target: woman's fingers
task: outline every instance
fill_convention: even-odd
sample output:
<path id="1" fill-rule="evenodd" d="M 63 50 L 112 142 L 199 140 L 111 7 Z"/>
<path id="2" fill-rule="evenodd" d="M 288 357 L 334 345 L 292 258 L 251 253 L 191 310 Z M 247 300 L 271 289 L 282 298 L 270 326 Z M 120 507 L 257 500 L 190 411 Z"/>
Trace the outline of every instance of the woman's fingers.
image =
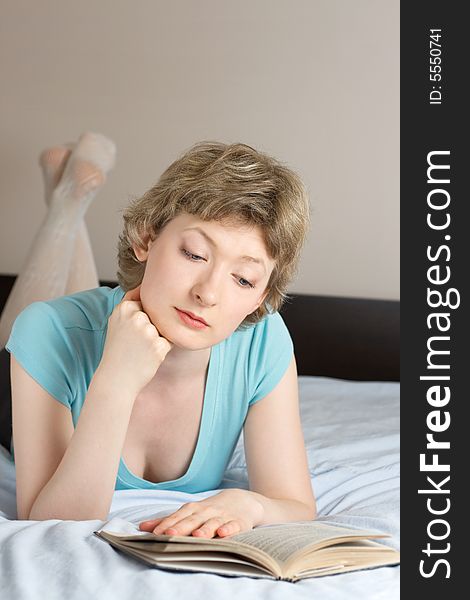
<path id="1" fill-rule="evenodd" d="M 216 517 L 208 520 L 200 527 L 192 532 L 193 537 L 202 537 L 211 538 L 218 534 L 218 529 L 219 531 L 229 523 L 225 523 L 226 520 L 220 517 Z"/>
<path id="2" fill-rule="evenodd" d="M 194 530 L 200 527 L 203 523 L 207 521 L 207 516 L 203 516 L 202 514 L 193 514 L 184 518 L 179 517 L 171 520 L 161 522 L 154 530 L 154 534 L 177 535 L 189 535 Z"/>
<path id="3" fill-rule="evenodd" d="M 242 531 L 242 526 L 239 521 L 235 520 L 231 520 L 219 527 L 217 531 L 217 535 L 221 537 L 229 536 L 230 535 L 234 535 Z"/>
<path id="4" fill-rule="evenodd" d="M 163 534 L 168 535 L 190 535 L 197 537 L 211 538 L 217 536 L 222 537 L 234 535 L 242 530 L 241 524 L 236 520 L 227 521 L 221 517 L 214 517 L 210 519 L 204 519 L 200 516 L 192 515 L 191 516 L 177 521 L 170 525 L 170 522 L 164 523 L 165 517 L 163 518 L 144 521 L 139 524 L 139 529 L 143 531 L 153 532 L 157 535 Z"/>
<path id="5" fill-rule="evenodd" d="M 158 526 L 153 528 L 155 529 L 154 533 L 158 534 L 162 534 L 167 529 L 171 527 L 180 521 L 188 517 L 192 516 L 195 509 L 195 503 L 188 503 L 183 505 L 175 512 L 156 520 Z M 149 524 L 152 521 L 148 521 Z"/>
<path id="6" fill-rule="evenodd" d="M 153 532 L 157 535 L 170 535 L 179 536 L 192 535 L 196 537 L 212 538 L 216 536 L 223 537 L 233 535 L 252 528 L 253 524 L 244 520 L 235 510 L 228 510 L 220 506 L 221 500 L 230 497 L 221 493 L 213 497 L 197 502 L 192 502 L 182 505 L 180 509 L 171 514 L 161 518 L 140 522 L 140 530 Z M 235 506 L 238 507 L 239 496 L 234 496 Z"/>
<path id="7" fill-rule="evenodd" d="M 156 519 L 144 521 L 139 524 L 139 529 L 143 530 L 144 531 L 152 531 L 157 525 L 157 524 L 163 520 L 163 518 L 158 518 L 160 519 Z"/>

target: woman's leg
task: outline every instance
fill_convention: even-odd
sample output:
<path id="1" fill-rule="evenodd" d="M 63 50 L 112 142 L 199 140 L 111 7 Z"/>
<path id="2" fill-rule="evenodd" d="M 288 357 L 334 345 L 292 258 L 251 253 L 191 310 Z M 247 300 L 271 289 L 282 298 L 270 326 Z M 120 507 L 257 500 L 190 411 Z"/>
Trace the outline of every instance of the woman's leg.
<path id="1" fill-rule="evenodd" d="M 74 259 L 74 253 L 80 228 L 84 226 L 83 218 L 90 203 L 104 182 L 107 172 L 113 167 L 115 159 L 115 146 L 110 140 L 99 134 L 88 132 L 82 135 L 67 160 L 60 178 L 54 187 L 48 189 L 50 200 L 48 212 L 33 242 L 21 271 L 16 280 L 0 318 L 0 350 L 6 345 L 15 317 L 28 305 L 35 301 L 48 300 L 65 294 L 67 284 Z M 41 158 L 44 162 L 61 163 L 52 150 L 50 156 Z M 96 279 L 88 279 L 89 271 L 85 269 L 87 280 L 95 287 Z M 87 250 L 86 244 L 80 248 Z M 86 260 L 90 260 L 90 250 Z M 50 172 L 54 170 L 51 165 Z"/>
<path id="2" fill-rule="evenodd" d="M 84 219 L 82 219 L 78 232 L 65 291 L 66 295 L 72 294 L 76 292 L 95 288 L 99 286 L 99 280 L 88 231 Z"/>
<path id="3" fill-rule="evenodd" d="M 98 287 L 99 279 L 86 224 L 84 218 L 80 221 L 64 294 L 68 295 L 77 292 Z M 50 205 L 53 191 L 61 178 L 68 160 L 76 144 L 70 143 L 43 151 L 40 156 L 39 162 L 43 173 L 45 185 L 45 204 Z"/>

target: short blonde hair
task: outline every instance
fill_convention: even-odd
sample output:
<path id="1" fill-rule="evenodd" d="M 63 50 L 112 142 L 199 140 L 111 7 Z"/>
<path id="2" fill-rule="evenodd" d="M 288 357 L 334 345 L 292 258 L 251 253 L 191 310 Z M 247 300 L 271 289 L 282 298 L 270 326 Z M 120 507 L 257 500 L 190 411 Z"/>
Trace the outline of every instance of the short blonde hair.
<path id="1" fill-rule="evenodd" d="M 133 246 L 145 249 L 148 238 L 155 239 L 166 224 L 181 213 L 188 213 L 206 221 L 212 220 L 232 225 L 255 225 L 261 229 L 268 255 L 276 262 L 266 288 L 267 294 L 259 308 L 245 318 L 240 327 L 245 328 L 260 321 L 266 314 L 278 311 L 288 297 L 287 288 L 297 271 L 300 253 L 308 232 L 310 221 L 308 196 L 304 186 L 298 175 L 275 159 L 242 143 L 227 144 L 205 140 L 194 145 L 166 169 L 155 185 L 141 197 L 133 200 L 123 212 L 124 227 L 118 241 L 118 282 L 125 291 L 137 287 L 143 280 L 145 264 L 136 258 Z"/>

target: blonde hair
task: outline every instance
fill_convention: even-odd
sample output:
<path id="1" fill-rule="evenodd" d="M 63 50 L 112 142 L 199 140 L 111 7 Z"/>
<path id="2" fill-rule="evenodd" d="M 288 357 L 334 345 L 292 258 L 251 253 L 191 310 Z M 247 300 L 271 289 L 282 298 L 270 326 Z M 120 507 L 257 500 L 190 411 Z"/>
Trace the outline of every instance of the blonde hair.
<path id="1" fill-rule="evenodd" d="M 118 241 L 118 282 L 125 291 L 137 287 L 143 280 L 145 264 L 136 258 L 133 246 L 145 249 L 148 238 L 155 239 L 166 224 L 181 213 L 188 213 L 206 221 L 213 220 L 232 225 L 256 225 L 261 229 L 268 254 L 276 262 L 266 288 L 267 294 L 259 308 L 245 318 L 240 327 L 244 328 L 258 322 L 268 313 L 277 312 L 288 297 L 287 288 L 296 273 L 301 252 L 310 224 L 308 197 L 304 185 L 298 175 L 275 159 L 242 143 L 226 144 L 218 142 L 204 141 L 194 145 L 166 169 L 155 185 L 141 197 L 133 200 L 123 212 L 124 227 Z"/>

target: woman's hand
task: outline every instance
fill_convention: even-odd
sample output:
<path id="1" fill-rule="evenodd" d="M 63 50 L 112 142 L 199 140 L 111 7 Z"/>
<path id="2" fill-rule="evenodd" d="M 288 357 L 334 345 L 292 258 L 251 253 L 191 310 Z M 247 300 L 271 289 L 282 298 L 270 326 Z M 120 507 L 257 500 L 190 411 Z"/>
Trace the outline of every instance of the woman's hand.
<path id="1" fill-rule="evenodd" d="M 127 292 L 120 303 L 116 305 L 108 320 L 108 326 L 102 358 L 98 369 L 100 373 L 105 372 L 108 380 L 135 392 L 136 395 L 150 382 L 172 346 L 170 342 L 161 336 L 144 311 L 140 299 L 140 286 Z"/>
<path id="2" fill-rule="evenodd" d="M 141 522 L 139 526 L 140 530 L 159 534 L 184 536 L 191 534 L 198 537 L 211 538 L 216 536 L 225 537 L 249 530 L 261 522 L 263 517 L 263 506 L 250 491 L 238 489 L 228 489 L 201 501 L 187 503 L 174 513 L 159 519 Z"/>

